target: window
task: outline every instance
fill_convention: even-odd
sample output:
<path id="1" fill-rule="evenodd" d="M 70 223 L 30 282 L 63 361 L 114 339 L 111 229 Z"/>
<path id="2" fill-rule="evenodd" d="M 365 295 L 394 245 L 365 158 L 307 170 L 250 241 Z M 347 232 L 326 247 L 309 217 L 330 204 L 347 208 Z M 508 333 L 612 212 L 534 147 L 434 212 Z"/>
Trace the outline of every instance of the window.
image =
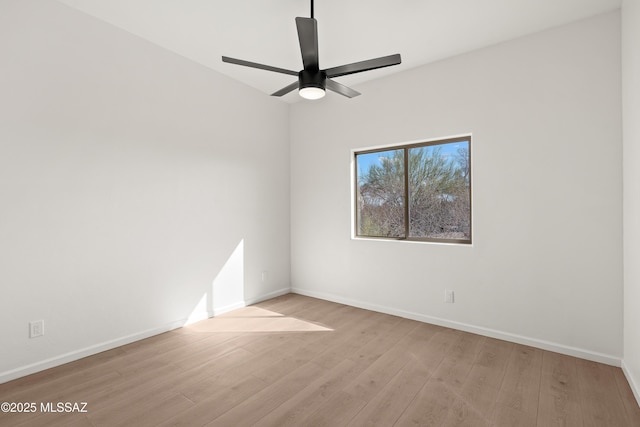
<path id="1" fill-rule="evenodd" d="M 357 237 L 397 239 L 438 242 L 461 243 L 471 243 L 471 171 L 470 156 L 471 136 L 355 152 L 355 215 L 355 233 Z"/>

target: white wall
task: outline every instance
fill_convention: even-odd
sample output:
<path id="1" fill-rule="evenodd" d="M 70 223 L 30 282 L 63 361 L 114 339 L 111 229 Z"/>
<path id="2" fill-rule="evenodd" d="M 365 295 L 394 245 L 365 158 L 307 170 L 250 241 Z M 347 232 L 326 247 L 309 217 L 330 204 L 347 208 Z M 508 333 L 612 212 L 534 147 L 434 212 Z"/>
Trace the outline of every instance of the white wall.
<path id="1" fill-rule="evenodd" d="M 286 291 L 289 284 L 289 184 L 291 180 L 292 279 L 296 291 L 538 345 L 614 364 L 622 355 L 622 206 L 619 18 L 616 12 L 358 86 L 363 95 L 348 102 L 332 94 L 320 102 L 294 104 L 289 122 L 286 105 L 126 33 L 54 2 L 5 0 L 0 5 L 0 377 L 2 381 L 173 327 L 185 321 Z M 474 192 L 474 246 L 361 241 L 350 240 L 350 149 L 452 135 L 473 132 Z M 639 280 L 637 239 L 638 171 L 625 167 L 625 308 L 624 363 L 628 377 L 640 378 Z M 630 1 L 624 5 L 625 165 L 638 162 L 638 125 L 628 117 L 638 117 L 638 58 L 630 43 L 638 38 L 638 3 Z M 45 319 L 45 337 L 27 339 L 27 322 Z M 442 304 L 444 288 L 456 290 L 456 304 Z M 290 181 L 288 135 L 292 136 Z"/>
<path id="2" fill-rule="evenodd" d="M 0 10 L 0 382 L 182 324 L 189 317 L 195 318 L 289 290 L 289 189 L 288 106 L 232 80 L 54 1 L 2 0 Z M 45 336 L 28 340 L 28 321 L 45 320 Z M 263 283 L 261 272 L 269 271 Z"/>
<path id="3" fill-rule="evenodd" d="M 617 365 L 622 355 L 622 221 L 620 27 L 618 11 L 363 84 L 356 88 L 364 94 L 349 101 L 331 93 L 318 103 L 296 103 L 291 111 L 292 285 L 294 291 L 523 342 Z M 351 149 L 455 135 L 472 132 L 474 246 L 357 240 L 350 240 L 351 215 L 350 156 Z M 456 304 L 443 304 L 444 288 L 456 291 Z"/>
<path id="4" fill-rule="evenodd" d="M 624 0 L 622 8 L 622 50 L 623 100 L 624 208 L 624 358 L 623 367 L 637 398 L 640 403 L 640 52 L 638 48 L 640 37 L 640 2 L 636 0 Z"/>

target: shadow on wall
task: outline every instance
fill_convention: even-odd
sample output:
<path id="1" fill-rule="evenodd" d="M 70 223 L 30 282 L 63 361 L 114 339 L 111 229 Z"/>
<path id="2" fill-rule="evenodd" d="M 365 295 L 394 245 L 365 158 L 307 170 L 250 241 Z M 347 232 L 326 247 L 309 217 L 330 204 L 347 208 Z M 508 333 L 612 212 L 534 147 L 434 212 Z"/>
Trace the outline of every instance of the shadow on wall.
<path id="1" fill-rule="evenodd" d="M 219 272 L 191 312 L 186 321 L 185 325 L 200 321 L 228 311 L 243 307 L 245 306 L 244 293 L 244 239 L 241 239 Z"/>

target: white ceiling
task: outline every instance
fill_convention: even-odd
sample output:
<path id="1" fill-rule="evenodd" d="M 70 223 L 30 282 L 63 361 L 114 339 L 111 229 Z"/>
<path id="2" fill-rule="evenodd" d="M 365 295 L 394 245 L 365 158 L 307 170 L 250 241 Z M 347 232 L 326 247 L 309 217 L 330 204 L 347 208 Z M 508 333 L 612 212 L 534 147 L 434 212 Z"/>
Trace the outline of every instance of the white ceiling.
<path id="1" fill-rule="evenodd" d="M 397 53 L 402 55 L 402 65 L 336 78 L 339 82 L 356 87 L 359 83 L 459 54 L 619 8 L 622 0 L 323 0 L 316 0 L 315 17 L 318 21 L 320 67 L 326 68 Z M 298 71 L 302 66 L 294 17 L 310 17 L 310 0 L 57 0 L 247 84 L 269 94 L 295 81 L 295 77 L 223 63 L 222 55 Z M 299 99 L 295 91 L 282 98 L 288 103 Z"/>

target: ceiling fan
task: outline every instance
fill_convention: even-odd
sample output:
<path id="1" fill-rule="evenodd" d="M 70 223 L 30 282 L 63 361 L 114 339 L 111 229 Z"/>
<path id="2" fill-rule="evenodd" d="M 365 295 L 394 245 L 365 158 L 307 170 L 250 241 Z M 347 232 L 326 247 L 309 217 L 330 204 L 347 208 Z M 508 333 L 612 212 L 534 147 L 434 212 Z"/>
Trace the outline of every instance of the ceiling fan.
<path id="1" fill-rule="evenodd" d="M 245 66 L 285 74 L 297 76 L 297 81 L 271 94 L 273 96 L 282 96 L 297 88 L 301 97 L 308 99 L 318 99 L 324 97 L 326 88 L 349 98 L 360 95 L 360 93 L 331 79 L 332 78 L 400 64 L 401 60 L 400 54 L 391 55 L 321 70 L 319 66 L 317 22 L 314 18 L 314 1 L 311 0 L 311 18 L 295 17 L 302 56 L 303 69 L 299 72 L 243 60 L 222 56 L 223 62 Z"/>

